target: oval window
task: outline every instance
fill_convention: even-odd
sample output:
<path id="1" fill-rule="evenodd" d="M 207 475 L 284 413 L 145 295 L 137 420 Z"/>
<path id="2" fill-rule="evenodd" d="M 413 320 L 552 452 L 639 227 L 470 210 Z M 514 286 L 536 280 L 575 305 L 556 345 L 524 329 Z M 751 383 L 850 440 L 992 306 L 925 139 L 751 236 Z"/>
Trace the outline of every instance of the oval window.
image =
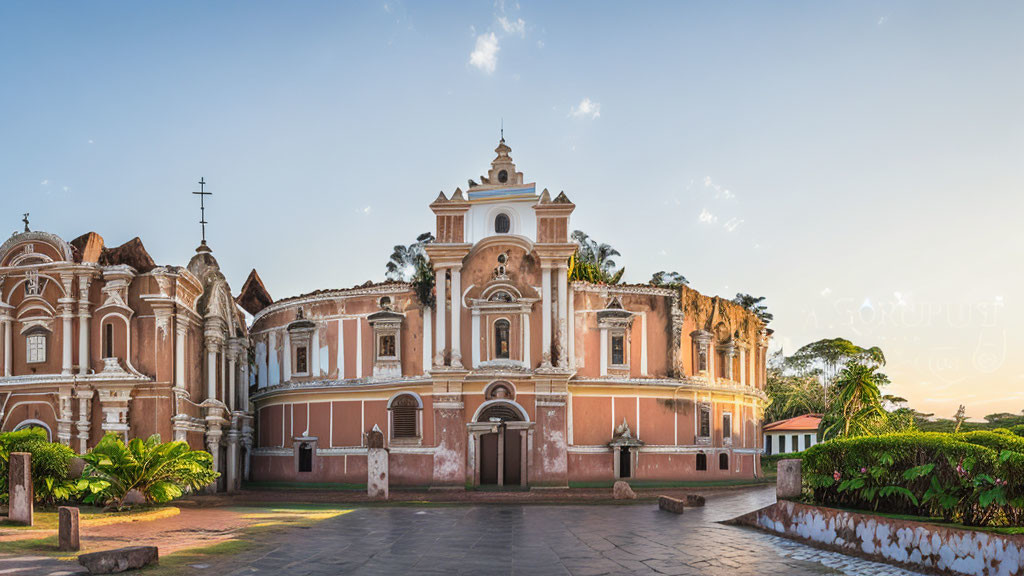
<path id="1" fill-rule="evenodd" d="M 500 183 L 506 183 L 508 180 L 508 174 L 506 170 L 501 170 L 498 175 L 498 179 Z"/>
<path id="2" fill-rule="evenodd" d="M 510 232 L 510 219 L 507 214 L 501 213 L 496 216 L 494 223 L 494 228 L 496 233 L 500 233 L 502 234 Z"/>

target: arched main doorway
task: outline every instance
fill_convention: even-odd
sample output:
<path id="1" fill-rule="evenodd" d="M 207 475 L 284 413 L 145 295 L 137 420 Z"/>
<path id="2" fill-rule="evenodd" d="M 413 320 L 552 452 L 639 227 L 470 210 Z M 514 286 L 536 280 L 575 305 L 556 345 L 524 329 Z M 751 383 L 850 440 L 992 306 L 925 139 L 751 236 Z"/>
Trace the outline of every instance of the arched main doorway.
<path id="1" fill-rule="evenodd" d="M 474 467 L 474 484 L 480 486 L 526 486 L 528 473 L 530 436 L 532 432 L 532 425 L 522 407 L 512 401 L 490 400 L 480 407 L 473 422 L 469 424 L 470 434 L 470 444 L 474 453 L 472 460 Z"/>

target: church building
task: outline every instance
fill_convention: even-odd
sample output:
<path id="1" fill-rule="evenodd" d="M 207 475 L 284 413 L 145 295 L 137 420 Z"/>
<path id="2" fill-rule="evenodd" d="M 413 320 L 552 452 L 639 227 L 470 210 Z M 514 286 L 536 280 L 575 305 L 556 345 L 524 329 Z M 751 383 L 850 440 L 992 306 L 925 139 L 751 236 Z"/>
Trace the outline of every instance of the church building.
<path id="1" fill-rule="evenodd" d="M 435 240 L 425 247 L 436 278 L 433 290 L 400 282 L 384 282 L 273 300 L 253 270 L 237 301 L 254 316 L 248 334 L 256 437 L 250 460 L 253 480 L 366 483 L 368 436 L 375 428 L 384 434 L 392 485 L 464 488 L 486 485 L 513 487 L 564 487 L 573 483 L 629 479 L 661 481 L 747 479 L 759 476 L 768 331 L 758 317 L 732 302 L 679 287 L 569 281 L 575 244 L 569 237 L 575 205 L 566 195 L 540 191 L 518 171 L 502 138 L 487 175 L 448 196 L 442 192 L 429 206 L 436 218 Z M 145 338 L 162 337 L 148 298 L 164 294 L 156 280 L 135 297 Z M 174 299 L 169 311 L 186 316 L 192 331 L 203 321 L 202 312 Z M 188 282 L 188 294 L 202 294 L 199 278 L 180 269 L 167 286 Z M 224 323 L 224 340 L 245 343 L 245 328 Z M 56 300 L 66 297 L 59 284 L 51 289 Z M 170 378 L 168 368 L 152 378 Z M 105 302 L 96 289 L 95 306 Z M 193 371 L 203 360 L 192 356 Z"/>
<path id="2" fill-rule="evenodd" d="M 128 439 L 159 434 L 163 440 L 185 440 L 195 449 L 208 449 L 221 476 L 213 489 L 236 490 L 246 472 L 253 443 L 252 419 L 248 410 L 248 333 L 244 317 L 205 239 L 187 266 L 157 266 L 138 238 L 109 249 L 102 237 L 92 231 L 69 242 L 53 234 L 30 230 L 26 214 L 24 231 L 13 234 L 0 248 L 0 432 L 32 427 L 44 429 L 51 441 L 60 442 L 83 454 L 109 432 Z"/>

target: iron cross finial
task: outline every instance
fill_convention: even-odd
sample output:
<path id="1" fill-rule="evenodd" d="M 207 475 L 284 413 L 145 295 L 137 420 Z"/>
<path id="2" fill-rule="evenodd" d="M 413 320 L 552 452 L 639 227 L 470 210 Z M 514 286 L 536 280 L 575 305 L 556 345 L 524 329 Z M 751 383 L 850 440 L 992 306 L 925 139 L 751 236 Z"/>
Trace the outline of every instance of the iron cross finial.
<path id="1" fill-rule="evenodd" d="M 28 232 L 30 231 L 29 226 L 29 213 L 24 213 L 22 221 L 24 224 L 24 232 Z"/>
<path id="2" fill-rule="evenodd" d="M 199 222 L 202 228 L 202 245 L 206 245 L 205 234 L 205 225 L 208 223 L 205 219 L 205 210 L 204 197 L 213 193 L 205 192 L 205 180 L 202 176 L 199 182 L 201 189 L 199 192 L 191 192 L 194 194 L 200 196 L 201 208 L 201 219 Z"/>

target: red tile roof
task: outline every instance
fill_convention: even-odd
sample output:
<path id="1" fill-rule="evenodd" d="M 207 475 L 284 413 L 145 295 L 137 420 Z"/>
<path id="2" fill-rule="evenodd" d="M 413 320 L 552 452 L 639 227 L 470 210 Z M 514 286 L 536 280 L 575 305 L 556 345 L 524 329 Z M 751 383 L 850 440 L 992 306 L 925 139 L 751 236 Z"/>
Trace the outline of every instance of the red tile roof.
<path id="1" fill-rule="evenodd" d="M 817 430 L 820 424 L 822 418 L 822 414 L 808 414 L 774 422 L 763 427 L 763 432 L 782 431 L 806 431 Z"/>

